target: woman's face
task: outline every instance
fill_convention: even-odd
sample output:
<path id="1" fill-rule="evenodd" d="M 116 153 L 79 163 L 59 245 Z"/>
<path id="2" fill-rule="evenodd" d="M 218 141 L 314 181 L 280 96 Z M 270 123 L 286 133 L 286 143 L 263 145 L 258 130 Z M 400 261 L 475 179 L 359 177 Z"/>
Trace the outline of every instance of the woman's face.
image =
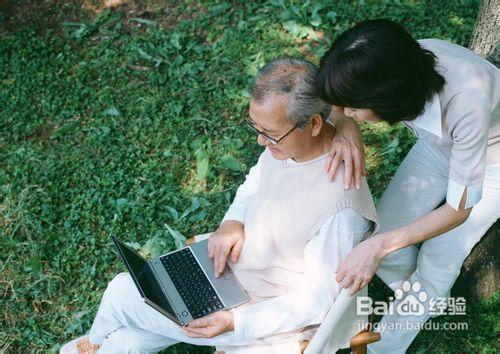
<path id="1" fill-rule="evenodd" d="M 370 109 L 355 108 L 343 107 L 336 107 L 337 110 L 342 109 L 343 109 L 343 113 L 347 116 L 352 118 L 359 122 L 365 122 L 375 124 L 381 122 L 382 120 L 377 114 Z"/>

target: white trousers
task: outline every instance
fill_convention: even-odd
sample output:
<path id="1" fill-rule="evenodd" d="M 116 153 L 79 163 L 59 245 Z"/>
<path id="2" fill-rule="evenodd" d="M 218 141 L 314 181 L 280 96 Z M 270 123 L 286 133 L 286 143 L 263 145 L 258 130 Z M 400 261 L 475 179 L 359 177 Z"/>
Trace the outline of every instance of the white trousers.
<path id="1" fill-rule="evenodd" d="M 408 279 L 411 284 L 420 283 L 421 290 L 405 292 L 404 297 L 394 302 L 395 306 L 404 301 L 417 298 L 422 292 L 426 292 L 425 310 L 422 315 L 401 316 L 396 313 L 384 316 L 380 323 L 381 341 L 368 345 L 369 353 L 399 354 L 405 352 L 418 333 L 419 323 L 423 323 L 430 318 L 429 311 L 430 298 L 449 297 L 449 292 L 460 272 L 462 264 L 474 246 L 500 216 L 500 164 L 486 165 L 482 200 L 474 206 L 468 219 L 461 225 L 441 235 L 425 241 L 420 248 L 411 246 L 392 253 L 383 259 L 376 274 L 393 290 L 401 288 L 402 282 Z M 402 163 L 379 202 L 377 208 L 381 224 L 380 232 L 385 232 L 413 222 L 436 208 L 446 197 L 449 169 L 449 161 L 437 150 L 421 139 L 413 147 Z"/>
<path id="2" fill-rule="evenodd" d="M 179 342 L 183 342 L 198 345 L 223 347 L 226 353 L 237 354 L 249 354 L 300 353 L 299 342 L 269 344 L 264 341 L 254 340 L 243 340 L 235 336 L 234 332 L 228 332 L 211 339 L 187 337 L 179 326 L 145 303 L 141 297 L 129 273 L 120 273 L 109 284 L 103 295 L 100 305 L 89 334 L 91 343 L 101 345 L 99 353 L 121 354 L 126 353 L 155 353 Z"/>

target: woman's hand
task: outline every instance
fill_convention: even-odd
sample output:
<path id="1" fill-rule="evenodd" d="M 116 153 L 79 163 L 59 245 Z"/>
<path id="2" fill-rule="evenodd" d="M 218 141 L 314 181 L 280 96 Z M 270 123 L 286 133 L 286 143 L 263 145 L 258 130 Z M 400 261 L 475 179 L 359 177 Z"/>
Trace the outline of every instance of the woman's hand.
<path id="1" fill-rule="evenodd" d="M 353 119 L 346 116 L 334 109 L 330 119 L 335 123 L 337 131 L 332 141 L 330 152 L 330 156 L 325 164 L 325 168 L 328 174 L 329 181 L 333 180 L 338 168 L 343 160 L 345 168 L 344 175 L 344 186 L 346 190 L 350 188 L 353 183 L 358 191 L 361 186 L 362 175 L 366 175 L 364 151 L 364 145 L 360 129 L 357 124 Z"/>
<path id="2" fill-rule="evenodd" d="M 219 311 L 208 316 L 191 321 L 188 326 L 182 328 L 187 336 L 195 338 L 211 338 L 223 333 L 234 330 L 234 319 L 233 314 L 229 311 Z"/>
<path id="3" fill-rule="evenodd" d="M 217 231 L 216 231 L 209 237 L 208 246 L 209 257 L 214 259 L 214 263 L 215 277 L 218 277 L 224 270 L 228 255 L 231 253 L 231 259 L 233 262 L 237 262 L 241 253 L 244 243 L 245 237 L 243 224 L 237 221 L 229 220 L 221 224 Z"/>
<path id="4" fill-rule="evenodd" d="M 342 288 L 350 288 L 349 294 L 352 295 L 365 287 L 370 282 L 379 266 L 382 256 L 382 243 L 379 235 L 361 242 L 351 251 L 341 263 L 335 272 L 336 274 L 336 280 Z"/>

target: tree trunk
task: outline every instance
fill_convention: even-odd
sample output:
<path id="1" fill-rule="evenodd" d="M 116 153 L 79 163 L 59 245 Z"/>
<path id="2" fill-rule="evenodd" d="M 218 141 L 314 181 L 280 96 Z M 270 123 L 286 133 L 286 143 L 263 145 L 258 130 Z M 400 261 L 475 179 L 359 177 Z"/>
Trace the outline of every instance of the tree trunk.
<path id="1" fill-rule="evenodd" d="M 500 40 L 500 0 L 483 0 L 477 16 L 476 22 L 471 42 L 469 46 L 471 50 L 498 66 L 500 65 L 500 48 L 499 44 Z"/>
<path id="2" fill-rule="evenodd" d="M 458 296 L 464 296 L 470 300 L 475 300 L 488 298 L 496 291 L 500 289 L 500 259 L 497 252 L 500 248 L 500 221 L 497 221 L 490 229 L 475 247 L 464 263 L 459 277 L 452 290 L 453 295 Z"/>
<path id="3" fill-rule="evenodd" d="M 481 240 L 474 248 L 469 256 L 465 261 L 462 268 L 460 276 L 454 286 L 452 291 L 455 296 L 462 295 L 472 300 L 482 299 L 490 297 L 493 293 L 500 289 L 500 258 L 498 257 L 500 230 L 500 221 L 497 221 L 490 229 Z M 471 50 L 498 66 L 500 65 L 500 60 L 499 56 L 500 48 L 500 0 L 483 0 L 479 10 L 470 46 Z"/>

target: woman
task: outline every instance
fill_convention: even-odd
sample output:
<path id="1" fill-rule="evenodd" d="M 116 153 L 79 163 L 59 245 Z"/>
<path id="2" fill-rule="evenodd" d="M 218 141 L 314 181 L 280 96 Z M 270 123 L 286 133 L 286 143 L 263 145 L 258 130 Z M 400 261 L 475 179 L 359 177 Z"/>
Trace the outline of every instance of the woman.
<path id="1" fill-rule="evenodd" d="M 322 59 L 316 85 L 321 97 L 333 105 L 338 113 L 334 119 L 339 129 L 328 167 L 332 175 L 342 159 L 346 159 L 346 168 L 350 173 L 355 168 L 356 181 L 363 169 L 358 147 L 362 146 L 359 131 L 350 118 L 360 121 L 375 123 L 383 121 L 393 124 L 402 122 L 416 134 L 418 140 L 402 163 L 377 206 L 381 227 L 378 235 L 363 242 L 353 249 L 337 269 L 337 281 L 353 293 L 365 287 L 375 273 L 394 290 L 401 287 L 402 282 L 409 279 L 418 293 L 426 292 L 430 304 L 433 299 L 446 297 L 459 274 L 461 266 L 473 247 L 500 216 L 500 113 L 499 105 L 500 89 L 500 71 L 493 65 L 467 49 L 441 40 L 430 39 L 415 41 L 402 26 L 388 20 L 369 20 L 360 23 L 340 35 Z M 427 306 L 423 314 L 405 317 L 396 314 L 382 318 L 382 340 L 369 346 L 372 353 L 404 353 L 418 333 L 418 323 L 426 321 L 430 316 Z M 397 331 L 393 329 L 408 321 L 413 322 Z M 420 251 L 414 246 L 423 242 Z"/>

